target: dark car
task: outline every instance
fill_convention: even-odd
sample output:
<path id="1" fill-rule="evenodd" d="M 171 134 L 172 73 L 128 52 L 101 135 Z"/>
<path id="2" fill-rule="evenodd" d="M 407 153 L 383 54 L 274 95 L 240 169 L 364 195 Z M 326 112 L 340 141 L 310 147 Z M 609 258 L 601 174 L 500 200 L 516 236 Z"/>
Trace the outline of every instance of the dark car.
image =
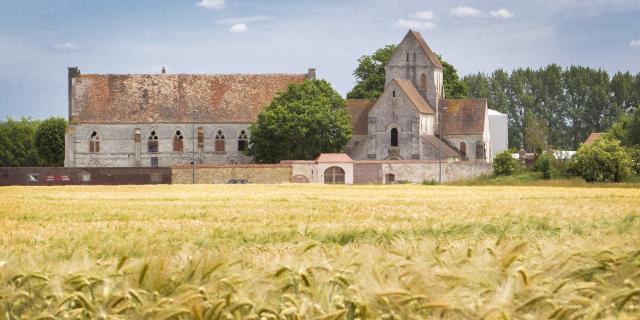
<path id="1" fill-rule="evenodd" d="M 227 181 L 227 184 L 246 184 L 251 183 L 248 180 L 244 179 L 231 179 Z"/>

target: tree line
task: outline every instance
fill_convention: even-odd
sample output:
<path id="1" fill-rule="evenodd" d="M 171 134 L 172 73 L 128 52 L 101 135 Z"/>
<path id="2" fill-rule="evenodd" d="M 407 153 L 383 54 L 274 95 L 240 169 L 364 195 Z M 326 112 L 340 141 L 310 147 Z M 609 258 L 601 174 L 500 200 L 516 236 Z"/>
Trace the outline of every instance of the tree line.
<path id="1" fill-rule="evenodd" d="M 623 117 L 634 113 L 640 105 L 640 73 L 635 76 L 628 72 L 617 72 L 612 77 L 604 70 L 580 66 L 562 67 L 556 64 L 535 70 L 530 68 L 514 70 L 510 73 L 500 69 L 490 74 L 481 73 L 465 76 L 462 80 L 467 91 L 466 95 L 471 98 L 487 98 L 489 108 L 508 114 L 509 126 L 509 147 L 534 151 L 547 147 L 576 150 L 591 132 L 600 132 L 607 131 Z"/>
<path id="2" fill-rule="evenodd" d="M 36 120 L 24 117 L 19 120 L 8 118 L 4 121 L 0 121 L 0 167 L 58 166 L 62 166 L 64 162 L 64 135 L 68 124 L 64 118 L 56 117 L 49 118 L 45 120 Z"/>

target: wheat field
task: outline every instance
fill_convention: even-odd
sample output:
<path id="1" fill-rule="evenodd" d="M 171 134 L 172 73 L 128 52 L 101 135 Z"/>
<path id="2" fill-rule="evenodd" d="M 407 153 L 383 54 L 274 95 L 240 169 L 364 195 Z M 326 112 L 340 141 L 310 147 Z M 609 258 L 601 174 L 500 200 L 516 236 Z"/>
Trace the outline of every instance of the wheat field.
<path id="1" fill-rule="evenodd" d="M 0 187 L 0 318 L 11 319 L 640 319 L 640 189 L 598 188 L 418 186 L 222 185 L 166 185 L 142 186 Z"/>

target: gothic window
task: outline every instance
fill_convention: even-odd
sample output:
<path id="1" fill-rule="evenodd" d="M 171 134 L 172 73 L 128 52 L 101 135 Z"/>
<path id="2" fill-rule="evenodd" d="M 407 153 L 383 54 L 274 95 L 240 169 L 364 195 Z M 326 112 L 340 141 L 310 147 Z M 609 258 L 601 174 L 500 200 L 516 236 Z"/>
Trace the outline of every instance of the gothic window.
<path id="1" fill-rule="evenodd" d="M 344 184 L 345 182 L 345 172 L 342 168 L 335 166 L 326 169 L 324 173 L 324 183 L 327 184 Z"/>
<path id="2" fill-rule="evenodd" d="M 238 151 L 244 151 L 247 149 L 248 139 L 245 130 L 242 130 L 240 133 L 238 140 Z"/>
<path id="3" fill-rule="evenodd" d="M 476 159 L 484 159 L 485 157 L 485 147 L 484 142 L 480 141 L 479 140 L 476 144 Z"/>
<path id="4" fill-rule="evenodd" d="M 391 146 L 393 147 L 397 147 L 398 145 L 398 129 L 396 128 L 392 128 L 391 131 Z"/>
<path id="5" fill-rule="evenodd" d="M 140 129 L 136 128 L 134 131 L 134 142 L 141 142 L 141 134 Z"/>
<path id="6" fill-rule="evenodd" d="M 427 82 L 426 75 L 423 73 L 422 73 L 420 81 L 420 89 L 422 90 L 426 90 L 427 88 Z"/>
<path id="7" fill-rule="evenodd" d="M 198 149 L 202 150 L 203 148 L 204 150 L 204 128 L 200 127 L 199 127 L 197 131 L 197 137 Z"/>
<path id="8" fill-rule="evenodd" d="M 183 137 L 182 132 L 179 130 L 177 130 L 174 137 L 173 142 L 173 151 L 176 152 L 183 152 L 184 148 Z"/>
<path id="9" fill-rule="evenodd" d="M 218 130 L 217 134 L 215 137 L 215 151 L 218 152 L 224 152 L 225 150 L 225 137 L 222 131 L 223 130 Z"/>
<path id="10" fill-rule="evenodd" d="M 459 148 L 461 156 L 463 157 L 461 158 L 466 158 L 467 153 L 466 150 L 466 144 L 463 140 L 461 143 L 460 141 L 460 148 Z"/>
<path id="11" fill-rule="evenodd" d="M 148 152 L 158 152 L 158 136 L 157 136 L 155 131 L 151 131 L 151 133 L 148 138 Z"/>
<path id="12" fill-rule="evenodd" d="M 98 135 L 96 131 L 93 131 L 93 132 L 90 138 L 89 145 L 89 152 L 94 153 L 99 153 L 100 151 L 100 140 Z"/>

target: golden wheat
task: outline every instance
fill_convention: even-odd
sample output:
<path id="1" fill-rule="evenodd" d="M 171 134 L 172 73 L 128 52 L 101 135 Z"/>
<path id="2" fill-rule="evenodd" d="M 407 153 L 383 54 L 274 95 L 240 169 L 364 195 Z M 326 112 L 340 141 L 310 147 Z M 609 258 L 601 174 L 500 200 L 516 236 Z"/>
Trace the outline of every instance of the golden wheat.
<path id="1" fill-rule="evenodd" d="M 417 319 L 638 319 L 640 315 L 640 190 L 607 188 L 390 186 L 238 185 L 165 186 L 23 187 L 0 187 L 0 319 Z"/>

